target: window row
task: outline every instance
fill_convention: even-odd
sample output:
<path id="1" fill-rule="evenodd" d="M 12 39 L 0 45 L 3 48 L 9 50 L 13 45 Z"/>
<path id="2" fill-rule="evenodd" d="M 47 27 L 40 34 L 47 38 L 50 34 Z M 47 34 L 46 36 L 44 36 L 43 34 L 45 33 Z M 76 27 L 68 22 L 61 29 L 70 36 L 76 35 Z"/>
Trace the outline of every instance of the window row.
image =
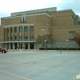
<path id="1" fill-rule="evenodd" d="M 21 36 L 19 36 L 19 38 L 16 36 L 14 36 L 14 39 L 11 35 L 10 40 L 14 40 L 12 39 L 17 40 L 22 40 L 23 37 Z M 30 40 L 34 40 L 34 36 L 30 36 Z M 26 36 L 25 35 L 24 40 L 28 40 L 28 36 Z M 9 37 L 7 37 L 7 40 L 9 40 Z"/>
<path id="2" fill-rule="evenodd" d="M 69 31 L 69 34 L 75 34 L 77 32 L 75 31 Z"/>
<path id="3" fill-rule="evenodd" d="M 27 27 L 29 26 L 24 26 L 24 31 L 23 28 L 22 26 L 18 27 L 20 28 L 14 27 L 14 31 L 13 28 L 10 28 L 10 33 L 15 32 L 19 32 L 17 31 L 22 32 L 24 32 L 22 31 L 26 32 L 31 31 L 29 32 L 34 32 L 34 26 L 30 26 L 30 28 Z M 7 28 L 7 33 L 9 33 L 9 28 Z M 6 30 L 3 31 L 6 32 Z M 29 29 L 29 30 L 28 31 L 28 29 Z"/>

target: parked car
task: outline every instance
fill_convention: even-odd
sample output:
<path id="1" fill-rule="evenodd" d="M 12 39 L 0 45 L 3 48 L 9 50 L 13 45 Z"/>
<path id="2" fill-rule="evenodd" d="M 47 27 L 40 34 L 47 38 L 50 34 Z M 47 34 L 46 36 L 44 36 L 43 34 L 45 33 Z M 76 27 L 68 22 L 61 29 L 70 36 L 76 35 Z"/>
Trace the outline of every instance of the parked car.
<path id="1" fill-rule="evenodd" d="M 5 53 L 7 52 L 7 49 L 5 48 L 0 47 L 0 52 Z"/>

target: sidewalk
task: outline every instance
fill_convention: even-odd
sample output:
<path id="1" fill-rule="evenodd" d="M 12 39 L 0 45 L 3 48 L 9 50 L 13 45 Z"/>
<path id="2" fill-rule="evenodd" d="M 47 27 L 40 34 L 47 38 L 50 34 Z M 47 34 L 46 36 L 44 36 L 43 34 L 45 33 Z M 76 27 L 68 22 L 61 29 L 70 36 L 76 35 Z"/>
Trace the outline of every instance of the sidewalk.
<path id="1" fill-rule="evenodd" d="M 10 53 L 17 52 L 15 53 L 19 53 L 32 52 L 40 52 L 47 51 L 49 50 L 45 50 L 33 49 L 16 49 L 12 50 L 14 49 L 9 49 L 8 52 Z"/>

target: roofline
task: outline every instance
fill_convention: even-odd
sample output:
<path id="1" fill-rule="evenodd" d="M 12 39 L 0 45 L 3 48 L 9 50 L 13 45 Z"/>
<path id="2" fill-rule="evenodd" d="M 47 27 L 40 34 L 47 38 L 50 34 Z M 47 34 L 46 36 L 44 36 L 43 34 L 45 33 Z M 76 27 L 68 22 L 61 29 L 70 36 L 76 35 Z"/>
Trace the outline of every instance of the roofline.
<path id="1" fill-rule="evenodd" d="M 35 14 L 25 15 L 26 16 L 32 16 L 41 15 L 45 15 L 51 18 L 52 17 L 48 14 L 46 13 L 37 13 L 39 14 Z M 21 16 L 11 16 L 7 17 L 2 17 L 6 19 L 10 18 L 14 18 L 23 17 Z"/>
<path id="2" fill-rule="evenodd" d="M 18 43 L 23 42 L 37 42 L 35 40 L 33 41 L 0 41 L 0 43 L 11 43 L 20 42 Z"/>
<path id="3" fill-rule="evenodd" d="M 61 29 L 59 28 L 80 28 L 80 25 L 73 25 L 69 26 L 57 26 L 51 27 L 57 29 L 57 28 Z"/>
<path id="4" fill-rule="evenodd" d="M 48 11 L 50 11 L 48 12 L 55 11 L 58 9 L 56 7 L 52 7 L 50 8 L 45 8 L 32 10 L 26 11 L 17 12 L 11 13 L 11 16 L 13 16 L 25 14 L 34 14 L 40 12 L 38 13 L 42 12 L 40 13 Z"/>
<path id="5" fill-rule="evenodd" d="M 68 11 L 72 11 L 72 14 L 73 12 L 75 16 L 76 15 L 72 9 L 67 9 L 65 10 L 59 10 L 56 12 L 63 12 Z"/>
<path id="6" fill-rule="evenodd" d="M 25 26 L 34 26 L 34 24 L 30 24 L 24 23 L 26 24 L 22 23 L 21 24 L 17 24 L 4 26 L 4 28 L 13 27 L 18 26 L 16 27 Z"/>

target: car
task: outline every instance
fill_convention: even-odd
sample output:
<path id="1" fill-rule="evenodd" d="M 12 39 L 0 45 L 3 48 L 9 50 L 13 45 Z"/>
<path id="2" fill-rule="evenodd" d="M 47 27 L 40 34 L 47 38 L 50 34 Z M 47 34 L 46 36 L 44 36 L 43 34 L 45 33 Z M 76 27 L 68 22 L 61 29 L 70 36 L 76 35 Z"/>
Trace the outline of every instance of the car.
<path id="1" fill-rule="evenodd" d="M 0 47 L 0 52 L 5 53 L 7 52 L 7 49 L 5 48 Z"/>

